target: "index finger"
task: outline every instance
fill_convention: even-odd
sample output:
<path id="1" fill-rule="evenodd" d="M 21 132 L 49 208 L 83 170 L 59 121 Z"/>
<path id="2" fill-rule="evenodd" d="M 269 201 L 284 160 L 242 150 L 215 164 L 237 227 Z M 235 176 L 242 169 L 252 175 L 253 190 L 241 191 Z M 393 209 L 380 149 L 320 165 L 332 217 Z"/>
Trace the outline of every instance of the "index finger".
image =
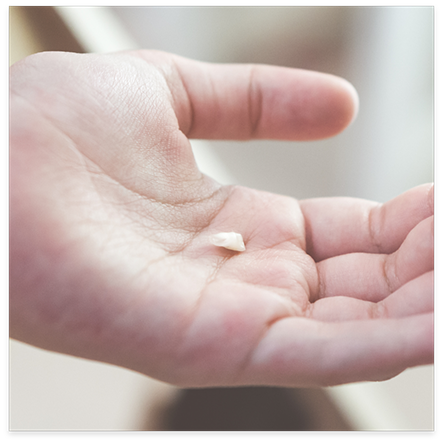
<path id="1" fill-rule="evenodd" d="M 411 189 L 382 205 L 375 202 L 360 199 L 343 197 L 310 199 L 301 201 L 300 205 L 305 218 L 307 251 L 317 262 L 334 256 L 355 252 L 378 253 L 389 254 L 398 249 L 409 233 L 415 226 L 423 220 L 433 215 L 433 204 L 434 188 L 433 184 L 424 184 Z"/>
<path id="2" fill-rule="evenodd" d="M 152 51 L 141 51 L 136 54 L 146 61 L 162 66 L 173 97 L 173 103 L 181 130 L 190 138 L 223 139 L 253 139 L 310 140 L 326 138 L 337 134 L 350 124 L 355 117 L 358 109 L 358 94 L 350 83 L 340 77 L 311 71 L 266 65 L 218 64 L 200 62 L 173 55 Z"/>

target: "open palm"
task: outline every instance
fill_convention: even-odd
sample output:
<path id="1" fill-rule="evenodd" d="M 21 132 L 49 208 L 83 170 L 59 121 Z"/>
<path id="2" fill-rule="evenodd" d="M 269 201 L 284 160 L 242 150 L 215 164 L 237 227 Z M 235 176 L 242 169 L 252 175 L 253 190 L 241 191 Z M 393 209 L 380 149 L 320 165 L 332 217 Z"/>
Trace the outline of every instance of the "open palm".
<path id="1" fill-rule="evenodd" d="M 202 386 L 262 384 L 288 386 L 330 385 L 362 380 L 382 380 L 393 376 L 410 366 L 433 362 L 433 186 L 422 185 L 383 205 L 356 199 L 337 198 L 302 201 L 236 186 L 222 186 L 198 171 L 188 138 L 239 139 L 262 138 L 310 140 L 335 135 L 347 126 L 356 112 L 356 95 L 346 81 L 323 74 L 271 66 L 210 65 L 151 50 L 110 55 L 37 54 L 11 67 L 11 217 L 10 240 L 10 336 L 44 348 L 119 365 L 180 386 Z M 214 246 L 209 241 L 212 234 L 229 231 L 242 233 L 247 251 L 236 252 Z"/>

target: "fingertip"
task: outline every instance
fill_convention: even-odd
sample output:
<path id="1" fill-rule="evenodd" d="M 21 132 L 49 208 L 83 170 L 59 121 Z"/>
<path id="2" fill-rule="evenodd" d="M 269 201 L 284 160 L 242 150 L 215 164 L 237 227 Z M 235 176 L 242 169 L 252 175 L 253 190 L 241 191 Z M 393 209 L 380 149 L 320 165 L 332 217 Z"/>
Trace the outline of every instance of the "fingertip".
<path id="1" fill-rule="evenodd" d="M 357 117 L 359 112 L 360 102 L 358 93 L 355 87 L 348 81 L 344 79 L 340 79 L 342 83 L 343 87 L 346 91 L 348 95 L 351 102 L 350 106 L 351 106 L 352 110 L 351 117 L 349 123 L 346 125 L 349 126 L 355 121 Z"/>
<path id="2" fill-rule="evenodd" d="M 306 71 L 305 78 L 304 91 L 299 88 L 295 95 L 304 96 L 303 105 L 300 109 L 293 109 L 297 121 L 302 123 L 296 126 L 296 133 L 294 133 L 294 139 L 299 140 L 318 140 L 336 136 L 350 126 L 356 120 L 359 110 L 359 96 L 355 87 L 348 81 L 341 77 L 330 74 Z M 295 102 L 300 103 L 300 99 Z"/>
<path id="3" fill-rule="evenodd" d="M 333 79 L 330 84 L 333 96 L 335 100 L 335 107 L 330 107 L 333 112 L 330 122 L 330 126 L 331 134 L 328 136 L 333 136 L 341 132 L 353 124 L 357 117 L 359 110 L 360 102 L 358 93 L 355 87 L 347 80 L 341 77 L 335 76 L 330 76 L 329 80 Z"/>

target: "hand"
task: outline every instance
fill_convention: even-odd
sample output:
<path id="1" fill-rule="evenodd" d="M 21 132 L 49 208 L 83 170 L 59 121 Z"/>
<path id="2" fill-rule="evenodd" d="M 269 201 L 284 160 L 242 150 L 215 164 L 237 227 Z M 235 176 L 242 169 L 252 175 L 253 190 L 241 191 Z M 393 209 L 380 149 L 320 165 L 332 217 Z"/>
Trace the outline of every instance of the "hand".
<path id="1" fill-rule="evenodd" d="M 243 385 L 320 386 L 392 377 L 408 367 L 433 362 L 433 186 L 424 184 L 383 205 L 355 199 L 335 198 L 303 201 L 235 186 L 221 186 L 197 169 L 188 138 L 239 139 L 262 138 L 308 140 L 333 136 L 345 128 L 356 115 L 356 93 L 346 81 L 329 75 L 279 67 L 205 64 L 151 50 L 110 55 L 47 53 L 35 55 L 11 67 L 10 126 L 10 337 L 47 349 L 119 365 L 180 386 L 226 386 Z M 210 245 L 209 236 L 226 230 L 242 233 L 247 251 L 235 252 Z"/>

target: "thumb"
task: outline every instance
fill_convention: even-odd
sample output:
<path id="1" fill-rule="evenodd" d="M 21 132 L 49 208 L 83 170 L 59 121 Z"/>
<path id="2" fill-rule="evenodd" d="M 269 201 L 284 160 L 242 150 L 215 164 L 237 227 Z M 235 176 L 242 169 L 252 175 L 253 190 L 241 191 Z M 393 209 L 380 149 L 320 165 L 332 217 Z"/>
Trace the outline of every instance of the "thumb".
<path id="1" fill-rule="evenodd" d="M 356 117 L 358 110 L 358 95 L 354 87 L 344 79 L 331 75 L 311 71 L 266 65 L 216 64 L 198 62 L 181 57 L 154 51 L 138 51 L 137 55 L 144 60 L 168 67 L 164 72 L 174 98 L 174 106 L 181 130 L 190 138 L 225 139 L 243 140 L 248 139 L 307 140 L 322 139 L 336 135 L 348 126 Z"/>

